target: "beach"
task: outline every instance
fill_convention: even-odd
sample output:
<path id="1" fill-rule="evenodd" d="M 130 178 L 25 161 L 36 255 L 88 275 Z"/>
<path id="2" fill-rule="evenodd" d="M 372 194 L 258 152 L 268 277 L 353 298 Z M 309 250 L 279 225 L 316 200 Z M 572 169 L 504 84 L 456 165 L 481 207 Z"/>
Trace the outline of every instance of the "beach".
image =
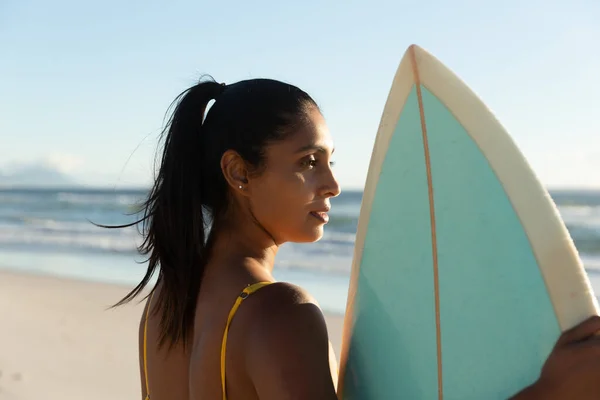
<path id="1" fill-rule="evenodd" d="M 0 400 L 32 400 L 36 399 L 55 400 L 101 400 L 140 399 L 141 395 L 138 360 L 138 328 L 143 305 L 136 301 L 114 309 L 107 309 L 126 294 L 131 286 L 81 281 L 72 279 L 4 271 L 0 271 Z M 343 319 L 340 315 L 325 312 L 332 345 L 339 354 Z"/>

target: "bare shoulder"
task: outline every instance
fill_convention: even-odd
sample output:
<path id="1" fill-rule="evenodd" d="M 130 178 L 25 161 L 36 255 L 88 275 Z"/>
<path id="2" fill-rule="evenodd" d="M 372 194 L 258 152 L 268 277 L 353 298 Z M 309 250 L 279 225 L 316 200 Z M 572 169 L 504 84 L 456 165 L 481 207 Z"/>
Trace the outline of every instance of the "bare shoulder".
<path id="1" fill-rule="evenodd" d="M 273 344 L 279 342 L 293 341 L 298 335 L 298 330 L 303 331 L 312 330 L 312 338 L 328 340 L 327 330 L 324 316 L 316 300 L 307 291 L 300 287 L 287 282 L 277 282 L 261 289 L 261 290 L 252 296 L 247 312 L 245 325 L 247 329 L 246 335 L 255 345 L 260 344 L 255 342 L 265 342 Z"/>
<path id="2" fill-rule="evenodd" d="M 331 355 L 327 330 L 324 315 L 313 297 L 300 287 L 287 283 L 275 283 L 263 289 L 249 311 L 253 318 L 247 327 L 245 349 L 248 372 L 261 399 L 335 399 L 335 386 L 331 368 Z"/>
<path id="3" fill-rule="evenodd" d="M 293 284 L 284 282 L 277 282 L 262 289 L 254 304 L 250 308 L 251 320 L 249 328 L 255 339 L 263 341 L 267 338 L 280 341 L 294 338 L 296 331 L 289 331 L 286 327 L 308 329 L 314 329 L 314 337 L 327 339 L 327 330 L 324 315 L 315 298 L 302 288 Z"/>
<path id="4" fill-rule="evenodd" d="M 264 310 L 273 311 L 281 307 L 286 308 L 294 305 L 307 304 L 313 304 L 318 306 L 317 300 L 304 289 L 296 285 L 286 282 L 276 282 L 260 290 L 260 307 L 255 311 Z"/>

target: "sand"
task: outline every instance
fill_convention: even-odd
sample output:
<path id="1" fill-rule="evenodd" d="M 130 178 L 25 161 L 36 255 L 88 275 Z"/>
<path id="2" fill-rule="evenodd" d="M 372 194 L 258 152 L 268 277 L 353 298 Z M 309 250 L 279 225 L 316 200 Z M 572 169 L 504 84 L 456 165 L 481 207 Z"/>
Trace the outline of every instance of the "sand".
<path id="1" fill-rule="evenodd" d="M 141 399 L 138 363 L 138 343 L 137 332 L 142 306 L 136 302 L 111 310 L 106 309 L 128 292 L 128 287 L 1 271 L 0 276 L 0 400 L 72 400 Z M 326 318 L 332 342 L 337 353 L 339 353 L 343 318 L 339 315 L 327 314 Z"/>

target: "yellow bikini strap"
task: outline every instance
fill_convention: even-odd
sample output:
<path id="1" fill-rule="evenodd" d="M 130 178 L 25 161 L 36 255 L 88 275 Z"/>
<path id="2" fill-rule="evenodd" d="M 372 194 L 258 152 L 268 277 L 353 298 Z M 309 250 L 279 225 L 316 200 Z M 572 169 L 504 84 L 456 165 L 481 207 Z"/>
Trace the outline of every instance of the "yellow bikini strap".
<path id="1" fill-rule="evenodd" d="M 148 379 L 147 358 L 147 331 L 148 325 L 149 313 L 151 306 L 152 298 L 155 292 L 154 289 L 150 296 L 147 306 L 144 326 L 143 347 L 143 355 L 144 371 L 145 377 L 146 395 L 146 399 L 149 399 L 149 383 Z"/>
<path id="2" fill-rule="evenodd" d="M 261 288 L 273 282 L 259 282 L 254 284 L 250 285 L 243 290 L 237 298 L 235 303 L 232 308 L 229 314 L 224 333 L 222 342 L 221 355 L 221 376 L 222 390 L 223 400 L 227 399 L 226 393 L 225 370 L 225 364 L 226 350 L 227 338 L 230 324 L 234 316 L 242 301 L 247 298 L 247 297 Z"/>

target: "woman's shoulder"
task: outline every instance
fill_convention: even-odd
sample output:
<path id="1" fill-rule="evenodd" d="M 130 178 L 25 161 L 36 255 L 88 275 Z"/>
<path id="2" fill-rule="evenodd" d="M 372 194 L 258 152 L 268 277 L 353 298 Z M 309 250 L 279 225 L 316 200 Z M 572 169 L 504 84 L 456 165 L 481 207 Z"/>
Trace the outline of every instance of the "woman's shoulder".
<path id="1" fill-rule="evenodd" d="M 250 296 L 244 318 L 244 324 L 247 338 L 252 341 L 253 348 L 260 344 L 269 345 L 277 343 L 292 342 L 300 338 L 299 333 L 306 331 L 309 327 L 314 330 L 310 335 L 319 338 L 327 338 L 325 318 L 315 298 L 302 287 L 286 282 L 276 282 L 262 288 Z"/>
<path id="2" fill-rule="evenodd" d="M 252 305 L 248 307 L 248 314 L 251 314 L 253 319 L 260 321 L 260 326 L 273 322 L 281 322 L 294 317 L 302 318 L 303 315 L 316 313 L 322 315 L 320 307 L 317 301 L 308 291 L 301 287 L 288 282 L 274 282 L 262 288 L 253 294 Z M 313 313 L 308 313 L 303 310 L 313 310 Z"/>
<path id="3" fill-rule="evenodd" d="M 279 282 L 264 287 L 250 297 L 256 296 L 246 315 L 245 350 L 246 365 L 252 366 L 249 372 L 255 385 L 266 391 L 273 391 L 274 399 L 293 388 L 293 392 L 298 393 L 306 392 L 305 398 L 331 398 L 322 393 L 334 394 L 330 364 L 329 340 L 324 316 L 315 299 L 303 288 L 289 283 Z M 278 384 L 273 383 L 275 369 Z M 306 382 L 314 382 L 314 386 L 306 386 Z"/>
<path id="4" fill-rule="evenodd" d="M 266 286 L 262 289 L 264 300 L 268 301 L 271 300 L 277 300 L 281 301 L 281 306 L 287 306 L 293 304 L 313 303 L 317 305 L 316 299 L 305 289 L 297 285 L 287 282 L 281 282 L 274 282 Z M 273 305 L 277 305 L 270 302 Z"/>

